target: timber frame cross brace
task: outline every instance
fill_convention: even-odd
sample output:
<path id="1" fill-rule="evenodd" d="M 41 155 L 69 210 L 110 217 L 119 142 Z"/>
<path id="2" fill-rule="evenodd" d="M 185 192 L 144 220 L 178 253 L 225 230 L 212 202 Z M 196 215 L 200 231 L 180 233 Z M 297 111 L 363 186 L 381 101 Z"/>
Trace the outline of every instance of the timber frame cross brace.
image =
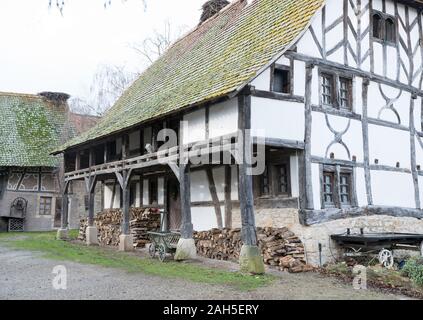
<path id="1" fill-rule="evenodd" d="M 96 185 L 97 180 L 95 175 L 92 175 L 84 178 L 85 184 L 86 189 L 87 193 L 91 193 L 94 192 L 94 189 Z"/>

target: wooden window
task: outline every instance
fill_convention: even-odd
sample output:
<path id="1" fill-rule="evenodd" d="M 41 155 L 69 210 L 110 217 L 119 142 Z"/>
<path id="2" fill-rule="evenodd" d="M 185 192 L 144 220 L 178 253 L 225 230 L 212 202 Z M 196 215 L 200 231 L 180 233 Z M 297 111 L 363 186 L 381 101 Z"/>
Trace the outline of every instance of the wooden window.
<path id="1" fill-rule="evenodd" d="M 286 164 L 282 164 L 275 167 L 276 168 L 277 186 L 277 190 L 279 194 L 289 194 L 290 189 L 289 182 L 289 170 L 287 165 Z"/>
<path id="2" fill-rule="evenodd" d="M 137 189 L 138 183 L 136 182 L 131 182 L 130 185 L 130 191 L 129 189 L 130 195 L 130 205 L 131 207 L 135 207 L 136 205 L 137 193 Z"/>
<path id="3" fill-rule="evenodd" d="M 270 166 L 266 165 L 264 171 L 264 172 L 261 177 L 261 181 L 260 185 L 261 189 L 261 194 L 262 196 L 266 196 L 270 195 L 270 182 L 269 171 L 269 167 Z"/>
<path id="4" fill-rule="evenodd" d="M 340 85 L 339 93 L 340 103 L 340 108 L 351 110 L 352 108 L 352 80 L 348 78 L 340 77 L 339 83 Z"/>
<path id="5" fill-rule="evenodd" d="M 155 178 L 150 178 L 149 181 L 149 204 L 157 204 L 158 200 L 158 184 L 157 177 Z"/>
<path id="6" fill-rule="evenodd" d="M 322 92 L 321 90 L 322 98 L 322 104 L 332 106 L 335 99 L 334 98 L 334 76 L 332 75 L 326 74 L 322 74 L 321 78 Z"/>
<path id="7" fill-rule="evenodd" d="M 339 186 L 340 194 L 340 201 L 342 205 L 350 205 L 351 203 L 351 174 L 349 173 L 341 173 L 340 176 L 340 188 Z"/>
<path id="8" fill-rule="evenodd" d="M 385 21 L 385 40 L 388 42 L 395 43 L 396 41 L 396 28 L 394 20 L 391 18 L 387 18 Z"/>
<path id="9" fill-rule="evenodd" d="M 52 209 L 52 197 L 40 197 L 39 210 L 39 215 L 51 215 Z"/>
<path id="10" fill-rule="evenodd" d="M 335 204 L 334 194 L 335 180 L 335 176 L 334 172 L 329 172 L 325 171 L 323 174 L 323 197 L 325 206 L 334 206 Z"/>
<path id="11" fill-rule="evenodd" d="M 373 37 L 379 39 L 379 40 L 383 40 L 382 30 L 384 29 L 382 27 L 383 23 L 383 19 L 381 15 L 377 13 L 376 12 L 373 16 Z"/>
<path id="12" fill-rule="evenodd" d="M 279 67 L 275 67 L 274 69 L 273 80 L 273 91 L 276 92 L 280 93 L 289 94 L 291 91 L 291 72 L 287 69 Z"/>
<path id="13" fill-rule="evenodd" d="M 357 206 L 357 202 L 355 194 L 355 187 L 353 184 L 353 176 L 354 172 L 352 168 L 343 166 L 322 166 L 321 177 L 322 182 L 321 189 L 321 200 L 322 208 L 339 208 Z"/>

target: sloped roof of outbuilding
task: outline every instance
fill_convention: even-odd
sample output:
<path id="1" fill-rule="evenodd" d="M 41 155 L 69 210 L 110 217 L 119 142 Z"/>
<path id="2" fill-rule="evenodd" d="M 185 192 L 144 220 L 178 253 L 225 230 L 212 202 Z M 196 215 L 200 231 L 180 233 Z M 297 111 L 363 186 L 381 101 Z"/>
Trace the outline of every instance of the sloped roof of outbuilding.
<path id="1" fill-rule="evenodd" d="M 58 159 L 49 153 L 72 137 L 81 132 L 88 126 L 92 127 L 96 118 L 85 116 L 77 115 L 78 123 L 75 124 L 75 120 L 73 114 L 68 114 L 69 110 L 66 102 L 48 99 L 44 93 L 37 95 L 13 93 L 6 93 L 0 92 L 0 167 L 56 167 L 58 164 Z M 87 125 L 83 126 L 79 123 L 85 123 L 88 119 L 90 121 Z"/>
<path id="2" fill-rule="evenodd" d="M 308 26 L 312 18 L 325 2 L 324 0 L 237 0 L 232 3 L 171 46 L 162 57 L 146 70 L 120 98 L 96 126 L 57 149 L 56 153 L 112 134 L 142 123 L 196 104 L 227 95 L 241 88 L 276 56 L 296 40 Z"/>

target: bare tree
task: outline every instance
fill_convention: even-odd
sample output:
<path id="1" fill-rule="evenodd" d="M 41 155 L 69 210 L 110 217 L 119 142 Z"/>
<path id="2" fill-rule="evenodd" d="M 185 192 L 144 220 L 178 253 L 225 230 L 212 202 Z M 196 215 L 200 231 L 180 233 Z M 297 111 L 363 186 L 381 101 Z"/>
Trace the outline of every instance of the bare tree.
<path id="1" fill-rule="evenodd" d="M 102 116 L 116 101 L 136 78 L 139 76 L 139 72 L 133 72 L 129 71 L 123 66 L 100 65 L 97 70 L 93 78 L 90 88 L 90 97 L 86 99 L 83 99 L 79 97 L 72 98 L 69 103 L 72 111 L 83 114 L 89 114 L 98 116 Z"/>
<path id="2" fill-rule="evenodd" d="M 67 1 L 63 0 L 48 0 L 48 4 L 49 8 L 56 7 L 63 16 L 63 11 L 65 7 L 65 5 Z M 104 8 L 107 8 L 111 6 L 112 2 L 112 0 L 102 0 Z M 144 10 L 146 10 L 147 2 L 147 0 L 140 0 L 142 3 L 144 7 Z M 127 0 L 120 0 L 123 2 L 129 1 Z"/>
<path id="3" fill-rule="evenodd" d="M 187 28 L 186 26 L 182 26 L 174 30 L 170 21 L 166 19 L 163 24 L 163 28 L 160 30 L 154 30 L 153 34 L 140 42 L 137 42 L 130 45 L 131 48 L 143 58 L 149 64 L 151 64 L 159 58 L 170 46 L 176 39 L 180 37 Z"/>

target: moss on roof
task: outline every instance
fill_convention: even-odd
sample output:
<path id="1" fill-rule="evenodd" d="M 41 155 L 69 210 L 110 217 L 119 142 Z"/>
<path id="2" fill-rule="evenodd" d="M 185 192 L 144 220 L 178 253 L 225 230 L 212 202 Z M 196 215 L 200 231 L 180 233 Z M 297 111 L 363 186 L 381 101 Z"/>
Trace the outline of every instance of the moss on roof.
<path id="1" fill-rule="evenodd" d="M 323 4 L 325 0 L 253 0 L 250 5 L 247 0 L 237 0 L 178 41 L 157 61 L 140 76 L 134 83 L 120 98 L 99 123 L 99 124 L 55 151 L 61 151 L 111 134 L 154 118 L 174 112 L 191 105 L 223 96 L 235 91 L 252 78 L 278 54 L 286 48 L 306 28 L 314 14 Z"/>
<path id="2" fill-rule="evenodd" d="M 62 140 L 62 135 L 66 119 L 66 114 L 67 110 L 65 105 L 58 105 L 38 95 L 13 94 L 9 93 L 0 93 L 0 167 L 18 166 L 19 167 L 52 167 L 57 166 L 58 159 L 48 154 L 51 151 L 66 140 Z"/>

